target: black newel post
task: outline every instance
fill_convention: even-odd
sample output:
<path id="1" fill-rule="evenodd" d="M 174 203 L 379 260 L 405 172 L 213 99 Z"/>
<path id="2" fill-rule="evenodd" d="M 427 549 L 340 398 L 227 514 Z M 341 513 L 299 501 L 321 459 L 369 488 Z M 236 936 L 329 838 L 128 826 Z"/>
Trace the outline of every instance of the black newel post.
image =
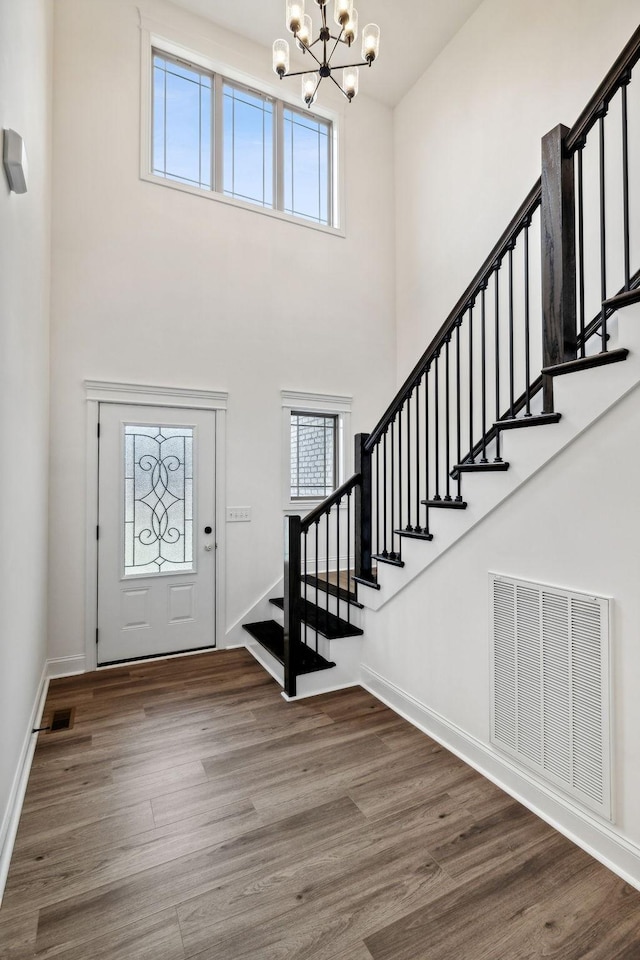
<path id="1" fill-rule="evenodd" d="M 301 637 L 300 620 L 300 606 L 301 588 L 300 584 L 301 564 L 301 516 L 290 516 L 285 519 L 284 572 L 284 690 L 288 697 L 296 697 L 297 662 Z"/>
<path id="2" fill-rule="evenodd" d="M 542 193 L 541 216 L 542 256 L 543 367 L 550 367 L 576 358 L 576 262 L 574 160 L 565 150 L 565 140 L 570 128 L 559 125 L 542 138 Z M 544 375 L 543 380 L 544 413 L 554 412 L 552 376 Z"/>
<path id="3" fill-rule="evenodd" d="M 360 483 L 355 490 L 355 576 L 368 581 L 373 581 L 372 570 L 372 460 L 371 452 L 364 447 L 370 434 L 357 434 L 355 438 L 355 452 L 354 463 L 355 473 L 360 475 L 361 479 Z"/>

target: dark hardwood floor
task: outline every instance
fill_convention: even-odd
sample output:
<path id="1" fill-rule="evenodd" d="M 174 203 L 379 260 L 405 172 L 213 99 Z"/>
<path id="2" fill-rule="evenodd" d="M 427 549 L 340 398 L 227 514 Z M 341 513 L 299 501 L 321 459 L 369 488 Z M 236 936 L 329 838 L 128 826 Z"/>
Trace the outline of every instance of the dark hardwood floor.
<path id="1" fill-rule="evenodd" d="M 525 960 L 553 957 L 559 960 L 640 960 L 640 895 L 468 767 L 359 688 L 290 704 L 246 651 L 230 651 L 124 667 L 51 683 L 44 722 L 56 708 L 76 706 L 74 727 L 69 731 L 40 734 L 0 918 L 1 960 L 56 957 L 60 960 Z"/>

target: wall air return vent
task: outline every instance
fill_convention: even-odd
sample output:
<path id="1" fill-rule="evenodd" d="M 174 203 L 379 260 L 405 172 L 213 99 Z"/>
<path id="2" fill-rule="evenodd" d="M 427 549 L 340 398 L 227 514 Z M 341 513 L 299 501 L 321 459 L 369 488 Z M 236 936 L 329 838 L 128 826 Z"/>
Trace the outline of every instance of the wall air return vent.
<path id="1" fill-rule="evenodd" d="M 609 713 L 609 602 L 605 599 L 490 574 L 491 630 L 491 742 L 507 753 L 521 765 L 607 819 L 611 820 Z"/>

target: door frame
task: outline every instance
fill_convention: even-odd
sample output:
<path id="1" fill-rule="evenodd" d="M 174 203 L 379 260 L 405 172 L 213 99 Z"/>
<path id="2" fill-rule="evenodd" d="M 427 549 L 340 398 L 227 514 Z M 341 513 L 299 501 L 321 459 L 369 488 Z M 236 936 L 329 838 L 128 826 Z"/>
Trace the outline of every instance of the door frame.
<path id="1" fill-rule="evenodd" d="M 96 535 L 99 519 L 98 485 L 99 481 L 99 447 L 98 426 L 101 403 L 164 407 L 187 410 L 192 409 L 215 411 L 215 512 L 216 534 L 215 582 L 216 597 L 214 626 L 216 649 L 224 648 L 226 617 L 226 524 L 225 520 L 226 488 L 226 417 L 228 392 L 105 381 L 84 380 L 87 413 L 86 422 L 86 551 L 85 574 L 85 671 L 97 669 L 96 633 L 98 625 L 98 544 Z"/>

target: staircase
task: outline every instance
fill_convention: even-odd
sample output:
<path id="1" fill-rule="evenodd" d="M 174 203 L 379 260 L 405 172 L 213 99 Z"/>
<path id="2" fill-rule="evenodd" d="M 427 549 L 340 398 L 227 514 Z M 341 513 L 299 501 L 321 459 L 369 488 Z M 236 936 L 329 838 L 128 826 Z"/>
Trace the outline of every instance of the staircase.
<path id="1" fill-rule="evenodd" d="M 372 432 L 356 436 L 355 474 L 305 518 L 287 517 L 284 595 L 271 601 L 283 618 L 244 624 L 252 639 L 250 648 L 281 683 L 287 699 L 358 681 L 359 654 L 367 613 L 382 606 L 640 381 L 634 331 L 627 325 L 627 344 L 620 338 L 626 327 L 617 318 L 640 312 L 631 306 L 640 302 L 640 270 L 632 271 L 632 227 L 640 223 L 638 167 L 630 162 L 628 91 L 640 53 L 639 27 L 573 127 L 557 126 L 542 141 L 542 174 Z M 584 377 L 590 380 L 587 392 L 577 386 Z"/>

